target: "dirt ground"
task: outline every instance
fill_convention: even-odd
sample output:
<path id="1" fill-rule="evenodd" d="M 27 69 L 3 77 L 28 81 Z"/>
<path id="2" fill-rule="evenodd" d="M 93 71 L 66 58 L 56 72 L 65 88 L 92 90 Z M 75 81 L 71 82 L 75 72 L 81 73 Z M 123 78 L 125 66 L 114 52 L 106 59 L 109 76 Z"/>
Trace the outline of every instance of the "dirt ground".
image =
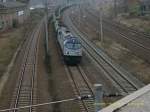
<path id="1" fill-rule="evenodd" d="M 104 96 L 119 94 L 119 92 L 112 84 L 109 80 L 105 75 L 103 75 L 102 71 L 90 60 L 88 56 L 87 57 L 85 53 L 83 56 L 85 58 L 82 58 L 82 62 L 81 64 L 84 69 L 85 73 L 86 73 L 88 78 L 92 84 L 92 85 L 97 84 L 101 84 L 103 85 L 104 99 L 104 104 L 106 104 L 102 106 L 106 107 L 104 106 L 108 105 L 121 98 L 122 97 L 106 97 Z"/>
<path id="2" fill-rule="evenodd" d="M 38 57 L 38 67 L 37 94 L 37 98 L 38 102 L 36 103 L 43 103 L 53 101 L 66 99 L 70 98 L 74 98 L 74 94 L 72 89 L 71 84 L 68 78 L 64 68 L 63 62 L 61 56 L 58 51 L 57 46 L 55 39 L 55 36 L 53 32 L 52 28 L 50 28 L 50 35 L 49 45 L 51 57 L 51 68 L 47 68 L 46 70 L 45 59 L 45 57 L 44 52 L 45 52 L 44 48 L 44 44 L 42 38 L 40 41 L 39 52 L 40 50 Z M 0 99 L 0 109 L 4 109 L 9 108 L 10 103 L 12 96 L 12 92 L 9 92 L 14 90 L 16 78 L 18 77 L 19 68 L 21 64 L 23 52 L 22 50 L 17 57 L 14 65 L 12 69 L 11 74 L 9 77 L 8 82 L 10 82 L 5 85 L 5 89 L 2 93 L 2 95 Z M 63 103 L 55 105 L 48 106 L 44 106 L 39 108 L 37 108 L 39 112 L 45 111 L 50 112 L 48 111 L 59 112 L 79 112 L 79 108 L 77 102 L 75 101 L 73 102 Z M 50 71 L 49 69 L 51 69 L 51 73 Z"/>
<path id="3" fill-rule="evenodd" d="M 34 18 L 34 16 L 33 14 L 25 24 L 21 25 L 17 28 L 16 29 L 12 29 L 6 32 L 0 34 L 1 35 L 0 42 L 0 68 L 1 70 L 0 75 L 4 77 L 6 77 L 7 76 L 3 76 L 3 72 L 5 71 L 7 67 L 10 62 L 11 59 L 14 54 L 14 53 L 21 42 L 21 41 L 25 41 L 27 35 L 24 35 L 27 33 L 28 35 L 30 31 L 31 33 L 33 29 L 35 24 L 37 24 L 37 23 L 40 18 Z M 22 59 L 24 53 L 23 52 L 25 51 L 20 50 L 18 54 L 15 59 L 15 61 L 11 70 L 8 76 L 7 77 L 7 82 L 4 86 L 4 91 L 3 89 L 2 94 L 0 98 L 0 109 L 10 108 L 9 107 L 12 96 L 12 93 L 15 87 L 16 81 L 18 77 L 19 69 L 21 65 Z M 22 48 L 26 47 L 24 46 L 26 45 L 22 45 Z M 36 13 L 37 15 L 39 14 L 37 13 Z"/>
<path id="4" fill-rule="evenodd" d="M 37 71 L 38 69 L 37 74 L 37 103 L 42 103 L 51 102 L 52 100 L 51 94 L 49 90 L 50 83 L 49 80 L 50 82 L 49 78 L 49 74 L 46 68 L 45 61 L 45 53 L 44 40 L 44 36 L 43 34 L 39 41 L 38 54 L 38 58 Z M 48 112 L 52 111 L 52 106 L 50 105 L 46 105 L 48 106 L 42 106 L 38 108 L 37 107 L 37 112 L 43 112 L 41 111 Z"/>
<path id="5" fill-rule="evenodd" d="M 120 44 L 108 38 L 105 38 L 105 41 L 102 45 L 101 43 L 97 41 L 96 44 L 97 46 L 101 47 L 104 51 L 105 52 L 114 60 L 120 65 L 124 68 L 132 73 L 133 75 L 146 84 L 149 84 L 150 82 L 150 72 L 149 63 L 148 63 L 140 58 L 136 56 L 129 50 Z"/>
<path id="6" fill-rule="evenodd" d="M 8 31 L 7 33 L 1 33 L 0 36 L 0 76 L 2 76 L 4 71 L 5 71 L 7 67 L 10 62 L 10 60 L 11 60 L 14 53 L 19 45 L 20 42 L 23 38 L 23 36 L 25 32 L 24 27 L 20 27 L 20 28 Z"/>
<path id="7" fill-rule="evenodd" d="M 146 84 L 150 83 L 150 67 L 149 69 L 150 64 L 146 62 L 146 61 L 142 59 L 137 56 L 124 46 L 117 42 L 115 39 L 108 35 L 104 33 L 104 35 L 103 42 L 100 42 L 99 33 L 94 31 L 93 27 L 91 27 L 89 22 L 87 21 L 83 22 L 81 22 L 80 27 L 82 30 L 82 32 L 84 28 L 84 32 L 88 35 L 89 39 L 99 47 L 106 53 L 115 61 L 121 66 L 130 72 L 136 77 L 144 83 Z M 73 22 L 76 23 L 74 22 L 78 23 L 78 20 L 77 20 Z"/>
<path id="8" fill-rule="evenodd" d="M 15 86 L 15 83 L 13 83 L 17 80 L 16 79 L 18 76 L 19 69 L 18 68 L 20 67 L 21 63 L 19 63 L 23 60 L 21 59 L 23 52 L 21 51 L 17 56 L 15 62 L 15 64 L 14 64 L 12 69 L 10 73 L 11 73 L 8 77 L 8 78 L 7 82 L 9 82 L 9 83 L 5 83 L 7 84 L 3 87 L 5 88 L 3 92 L 2 90 L 2 94 L 0 98 L 0 108 L 2 109 L 9 108 L 9 104 L 11 100 L 12 94 L 13 93 L 9 91 L 13 91 Z M 13 49 L 14 51 L 10 53 L 12 53 L 12 56 L 16 49 L 15 48 Z M 10 59 L 8 62 L 8 64 L 12 57 L 11 56 L 9 57 Z M 4 58 L 8 58 L 7 55 L 8 54 L 4 54 L 7 56 Z M 22 38 L 23 40 L 23 35 Z"/>
<path id="9" fill-rule="evenodd" d="M 121 98 L 120 96 L 118 97 L 105 97 L 107 95 L 112 95 L 119 94 L 119 92 L 116 88 L 116 87 L 113 86 L 112 82 L 110 82 L 110 80 L 106 77 L 98 66 L 84 53 L 83 54 L 81 65 L 83 67 L 84 71 L 86 74 L 88 78 L 92 85 L 97 84 L 102 84 L 103 86 L 104 94 L 104 103 L 105 103 L 104 107 Z M 87 27 L 83 27 L 87 30 L 88 30 L 89 34 L 92 33 L 93 30 L 90 30 L 88 26 L 85 26 Z M 92 40 L 94 38 L 96 42 L 97 37 L 96 39 L 96 36 L 92 35 L 93 36 L 89 35 L 89 39 L 91 37 Z M 64 12 L 64 17 L 62 17 L 65 22 L 65 16 L 67 16 L 67 10 L 65 14 Z M 79 25 L 77 21 L 73 21 L 75 22 L 81 27 L 79 28 L 83 28 L 82 24 Z M 66 24 L 67 26 L 67 23 Z"/>
<path id="10" fill-rule="evenodd" d="M 93 85 L 97 83 L 98 84 L 102 84 L 104 87 L 104 93 L 111 94 L 113 94 L 117 92 L 116 88 L 112 86 L 110 81 L 103 75 L 98 67 L 92 62 L 91 61 L 88 56 L 87 57 L 85 53 L 83 56 L 85 58 L 82 58 L 82 62 L 81 64 L 83 67 L 88 76 L 87 77 L 89 78 Z"/>
<path id="11" fill-rule="evenodd" d="M 150 24 L 150 20 L 142 18 L 138 17 L 140 18 L 136 17 L 131 17 L 123 16 L 123 14 L 120 14 L 113 20 L 116 21 L 129 27 L 134 28 L 140 31 L 147 32 L 145 33 L 150 33 L 150 26 L 149 28 Z"/>

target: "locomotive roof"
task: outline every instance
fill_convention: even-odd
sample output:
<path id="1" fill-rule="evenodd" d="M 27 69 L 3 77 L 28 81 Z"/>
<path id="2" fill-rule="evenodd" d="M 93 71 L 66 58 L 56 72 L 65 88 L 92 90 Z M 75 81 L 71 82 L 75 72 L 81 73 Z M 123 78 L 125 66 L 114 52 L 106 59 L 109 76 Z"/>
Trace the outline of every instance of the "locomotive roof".
<path id="1" fill-rule="evenodd" d="M 68 28 L 67 27 L 61 20 L 62 19 L 56 19 L 57 23 L 58 21 L 59 26 L 64 27 Z"/>
<path id="2" fill-rule="evenodd" d="M 62 33 L 67 35 L 70 34 L 71 34 L 71 33 L 68 28 L 67 28 L 63 26 L 60 28 L 60 29 Z"/>

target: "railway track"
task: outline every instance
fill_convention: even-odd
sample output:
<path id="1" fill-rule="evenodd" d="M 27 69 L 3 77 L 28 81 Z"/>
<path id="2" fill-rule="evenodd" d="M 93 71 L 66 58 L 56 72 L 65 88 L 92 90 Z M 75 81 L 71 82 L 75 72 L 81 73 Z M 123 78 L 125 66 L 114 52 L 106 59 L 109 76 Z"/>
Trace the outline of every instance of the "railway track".
<path id="1" fill-rule="evenodd" d="M 150 46 L 149 44 L 150 40 L 150 36 L 136 31 L 132 29 L 132 30 L 128 28 L 124 27 L 120 25 L 117 24 L 119 23 L 116 23 L 107 19 L 106 17 L 103 21 L 104 26 L 103 24 L 104 31 L 105 30 L 109 30 L 109 31 L 114 33 L 115 34 L 120 36 L 127 40 L 148 51 L 149 53 L 150 51 Z M 86 9 L 86 12 L 84 11 L 86 14 L 87 12 L 87 16 L 89 14 L 88 18 L 89 18 L 94 26 L 96 26 L 98 21 L 99 21 L 99 17 L 91 12 L 92 11 L 87 11 Z M 95 20 L 96 18 L 96 21 L 92 20 L 94 16 Z M 99 29 L 94 29 L 97 30 Z"/>
<path id="2" fill-rule="evenodd" d="M 67 18 L 67 23 L 68 21 L 70 29 L 75 32 L 75 36 L 77 33 L 79 38 L 80 36 L 80 39 L 83 45 L 85 53 L 90 57 L 92 57 L 90 58 L 96 62 L 99 67 L 103 70 L 103 72 L 112 82 L 121 93 L 121 94 L 125 95 L 131 93 L 135 91 L 141 87 L 143 86 L 143 84 L 126 71 L 119 66 L 116 65 L 109 57 L 104 54 L 101 50 L 97 49 L 95 45 L 93 45 L 93 43 L 86 39 L 87 35 L 82 32 L 82 33 L 75 27 L 75 23 L 74 25 L 69 18 Z"/>
<path id="3" fill-rule="evenodd" d="M 23 49 L 22 50 L 24 51 L 23 60 L 21 66 L 21 68 L 19 72 L 19 78 L 17 80 L 16 87 L 13 93 L 13 98 L 12 96 L 11 104 L 10 108 L 16 108 L 24 106 L 33 105 L 31 104 L 35 103 L 36 97 L 36 88 L 37 84 L 36 83 L 36 70 L 37 62 L 38 42 L 40 31 L 41 26 L 42 24 L 42 20 L 41 23 L 36 27 L 31 35 L 28 35 L 31 37 L 26 40 L 25 45 L 26 47 Z M 27 109 L 17 110 L 12 110 L 9 112 L 18 112 L 16 111 L 22 112 L 27 111 L 31 112 L 35 112 L 36 110 L 37 109 L 31 107 Z"/>
<path id="4" fill-rule="evenodd" d="M 117 33 L 122 33 L 122 34 L 127 36 L 128 37 L 129 37 L 133 40 L 137 41 L 139 44 L 143 44 L 144 47 L 145 45 L 145 49 L 147 45 L 147 48 L 150 47 L 148 42 L 150 42 L 150 35 L 146 33 L 139 31 L 136 30 L 121 24 L 115 21 L 113 21 L 108 18 L 104 17 L 103 21 L 104 23 L 105 24 L 110 27 L 112 28 L 110 29 L 115 29 L 116 31 L 120 31 Z M 90 15 L 95 18 L 96 21 L 99 21 L 99 19 L 98 15 L 95 14 L 99 12 L 94 13 L 94 11 L 86 9 L 86 11 L 83 11 L 86 13 Z"/>
<path id="5" fill-rule="evenodd" d="M 67 65 L 63 62 L 65 70 L 71 83 L 71 85 L 73 88 L 74 95 L 77 97 L 80 96 L 86 96 L 90 95 L 92 96 L 89 100 L 89 98 L 85 100 L 82 100 L 78 101 L 78 102 L 81 112 L 94 112 L 95 108 L 94 107 L 94 93 L 92 87 L 92 86 L 86 75 L 86 74 L 80 65 L 72 66 Z M 57 44 L 59 54 L 61 57 L 61 52 L 60 48 L 61 49 L 59 45 Z"/>
<path id="6" fill-rule="evenodd" d="M 149 35 L 144 34 L 136 31 L 133 31 L 127 28 L 117 24 L 118 23 L 112 23 L 114 22 L 110 21 L 106 18 L 107 19 L 103 19 L 103 28 L 104 34 L 110 37 L 115 38 L 116 38 L 116 41 L 120 43 L 120 42 L 129 49 L 135 54 L 140 57 L 144 59 L 149 62 L 150 62 L 150 58 L 149 60 L 150 54 L 150 46 L 149 41 L 150 43 L 150 39 Z M 94 15 L 91 11 L 85 10 L 87 11 L 83 10 L 81 11 L 85 13 L 83 14 L 86 14 L 86 19 L 85 17 L 83 21 L 82 17 L 80 20 L 85 24 L 94 32 L 98 32 L 99 30 L 98 22 L 99 20 L 98 15 Z M 84 21 L 89 21 L 85 23 Z M 95 19 L 95 21 L 93 20 Z M 94 19 L 93 18 L 94 16 Z"/>
<path id="7" fill-rule="evenodd" d="M 85 96 L 89 95 L 94 96 L 93 89 L 92 91 L 92 86 L 87 78 L 87 77 L 84 71 L 80 65 L 76 65 L 78 66 L 67 66 L 65 67 L 69 78 L 71 80 L 73 89 L 76 96 Z M 81 112 L 94 112 L 94 99 L 92 98 L 88 99 L 80 101 L 79 100 L 79 104 Z"/>

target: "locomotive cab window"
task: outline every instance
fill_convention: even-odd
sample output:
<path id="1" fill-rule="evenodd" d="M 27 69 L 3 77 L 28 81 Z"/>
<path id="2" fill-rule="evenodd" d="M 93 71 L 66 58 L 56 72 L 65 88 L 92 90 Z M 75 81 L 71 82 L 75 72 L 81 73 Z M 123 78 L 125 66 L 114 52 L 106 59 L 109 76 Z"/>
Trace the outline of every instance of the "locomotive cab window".
<path id="1" fill-rule="evenodd" d="M 67 43 L 66 44 L 66 48 L 71 49 L 80 49 L 81 48 L 81 44 L 79 43 L 73 43 L 69 42 Z"/>
<path id="2" fill-rule="evenodd" d="M 59 35 L 63 34 L 61 33 L 63 32 L 59 32 Z"/>

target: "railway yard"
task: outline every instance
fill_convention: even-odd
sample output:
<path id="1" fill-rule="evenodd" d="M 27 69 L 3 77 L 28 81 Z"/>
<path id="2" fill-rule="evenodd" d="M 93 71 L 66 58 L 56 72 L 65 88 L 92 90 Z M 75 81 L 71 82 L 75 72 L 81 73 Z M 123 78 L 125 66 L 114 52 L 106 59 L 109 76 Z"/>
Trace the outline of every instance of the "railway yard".
<path id="1" fill-rule="evenodd" d="M 150 35 L 133 29 L 116 22 L 107 17 L 103 17 L 103 33 L 104 37 L 100 39 L 100 19 L 96 10 L 88 8 L 85 6 L 79 8 L 78 6 L 73 6 L 66 9 L 61 12 L 61 20 L 74 36 L 78 38 L 82 45 L 82 56 L 80 64 L 71 65 L 64 63 L 63 51 L 59 42 L 57 39 L 60 33 L 55 33 L 57 32 L 52 18 L 48 19 L 48 22 L 42 11 L 37 14 L 29 24 L 22 41 L 18 48 L 12 69 L 8 74 L 8 78 L 4 84 L 0 81 L 0 85 L 4 85 L 0 92 L 0 111 L 15 112 L 95 112 L 95 104 L 94 100 L 95 92 L 94 84 L 103 84 L 102 90 L 103 98 L 101 108 L 103 108 L 133 93 L 150 83 L 150 43 Z M 42 104 L 50 102 L 60 101 L 72 98 L 73 100 L 66 102 L 41 105 L 37 106 L 37 104 Z M 54 12 L 51 12 L 48 16 L 52 16 Z M 79 96 L 83 96 L 87 98 L 79 98 Z"/>
<path id="2" fill-rule="evenodd" d="M 91 19 L 94 15 L 94 11 L 93 13 L 88 11 L 89 10 L 81 10 L 81 12 L 83 16 L 80 17 L 75 20 L 74 19 L 72 20 L 76 26 L 81 28 L 83 30 L 84 28 L 84 32 L 82 32 L 83 35 L 87 35 L 85 36 L 94 43 L 110 56 L 110 57 L 118 63 L 125 68 L 126 68 L 135 75 L 139 77 L 140 80 L 143 80 L 143 82 L 149 83 L 149 68 L 148 70 L 149 62 L 149 57 L 148 59 L 149 51 L 149 35 L 142 32 L 137 32 L 137 31 L 126 27 L 122 25 L 118 24 L 115 22 L 113 24 L 109 22 L 107 18 L 103 20 L 103 26 L 104 38 L 102 41 L 104 42 L 99 42 L 100 39 L 98 30 L 100 25 L 99 24 L 99 18 L 97 17 L 95 21 Z M 72 11 L 70 15 L 72 15 L 72 18 L 75 18 L 75 11 Z M 89 22 L 84 22 L 84 21 L 88 21 Z M 79 20 L 81 21 L 79 24 Z"/>

